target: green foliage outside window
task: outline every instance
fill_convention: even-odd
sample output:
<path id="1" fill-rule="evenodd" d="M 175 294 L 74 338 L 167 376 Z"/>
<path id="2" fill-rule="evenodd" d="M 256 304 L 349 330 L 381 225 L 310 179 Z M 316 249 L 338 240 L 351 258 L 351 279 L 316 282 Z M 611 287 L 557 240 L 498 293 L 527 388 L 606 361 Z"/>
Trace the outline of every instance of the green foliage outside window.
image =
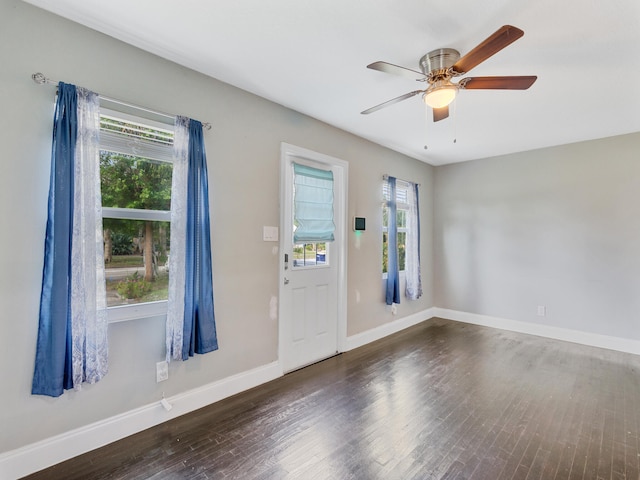
<path id="1" fill-rule="evenodd" d="M 407 225 L 406 221 L 407 217 L 407 211 L 399 208 L 396 212 L 396 221 L 398 230 L 397 237 L 398 259 L 399 271 L 404 271 L 406 262 L 406 229 Z M 388 216 L 389 210 L 385 203 L 382 208 L 383 220 L 382 253 L 382 270 L 383 274 L 388 272 L 388 234 L 387 230 L 388 226 Z"/>
<path id="2" fill-rule="evenodd" d="M 138 157 L 107 151 L 100 151 L 100 160 L 102 203 L 104 207 L 129 208 L 152 210 L 170 210 L 171 188 L 172 165 L 160 162 L 156 162 Z"/>
<path id="3" fill-rule="evenodd" d="M 110 234 L 111 240 L 111 253 L 118 256 L 123 255 L 130 255 L 134 253 L 134 243 L 132 235 L 120 232 L 113 232 Z"/>
<path id="4" fill-rule="evenodd" d="M 152 287 L 150 283 L 144 280 L 145 279 L 136 272 L 135 271 L 132 275 L 121 281 L 117 284 L 116 289 L 120 296 L 126 299 L 140 299 L 146 294 L 150 292 Z"/>

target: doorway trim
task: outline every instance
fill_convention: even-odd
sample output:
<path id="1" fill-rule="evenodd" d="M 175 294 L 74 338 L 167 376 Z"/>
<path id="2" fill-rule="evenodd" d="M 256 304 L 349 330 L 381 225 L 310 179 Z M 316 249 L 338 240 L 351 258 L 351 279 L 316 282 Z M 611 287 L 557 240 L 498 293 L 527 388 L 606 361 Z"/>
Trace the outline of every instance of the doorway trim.
<path id="1" fill-rule="evenodd" d="M 280 234 L 278 267 L 279 271 L 278 306 L 278 363 L 285 374 L 282 361 L 284 348 L 284 331 L 282 324 L 285 274 L 284 263 L 284 236 L 292 233 L 284 231 L 285 219 L 285 210 L 284 205 L 287 200 L 286 181 L 287 164 L 295 157 L 337 168 L 341 171 L 341 186 L 339 194 L 334 200 L 334 218 L 336 222 L 340 222 L 343 231 L 342 238 L 335 241 L 334 246 L 339 252 L 337 283 L 337 354 L 346 351 L 347 327 L 347 277 L 348 215 L 348 162 L 334 157 L 283 142 L 281 142 L 280 178 Z"/>

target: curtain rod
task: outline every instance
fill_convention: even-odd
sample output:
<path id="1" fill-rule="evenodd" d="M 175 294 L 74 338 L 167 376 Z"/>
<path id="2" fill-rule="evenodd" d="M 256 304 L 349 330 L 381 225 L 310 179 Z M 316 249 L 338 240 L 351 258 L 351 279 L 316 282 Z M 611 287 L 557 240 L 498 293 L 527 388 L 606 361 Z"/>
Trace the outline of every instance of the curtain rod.
<path id="1" fill-rule="evenodd" d="M 414 184 L 419 186 L 421 185 L 420 183 L 412 182 L 411 182 L 407 180 L 396 178 L 396 179 L 406 183 L 409 183 Z M 386 174 L 383 175 L 383 180 L 388 180 L 388 179 L 390 175 Z"/>
<path id="2" fill-rule="evenodd" d="M 132 108 L 156 115 L 162 116 L 173 119 L 176 116 L 137 105 L 117 99 L 109 97 L 99 94 L 100 97 L 107 101 L 119 104 L 123 106 Z M 48 78 L 42 73 L 38 72 L 31 75 L 34 82 L 41 85 L 46 84 L 58 86 L 58 82 L 55 81 Z M 202 125 L 204 129 L 211 130 L 212 126 L 211 123 L 203 122 Z"/>

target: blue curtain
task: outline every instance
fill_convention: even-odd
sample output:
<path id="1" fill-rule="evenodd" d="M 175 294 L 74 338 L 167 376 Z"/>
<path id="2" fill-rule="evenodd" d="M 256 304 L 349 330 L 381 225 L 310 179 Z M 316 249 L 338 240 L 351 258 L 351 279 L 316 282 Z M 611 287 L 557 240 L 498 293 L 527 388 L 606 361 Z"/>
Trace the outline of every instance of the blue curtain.
<path id="1" fill-rule="evenodd" d="M 189 125 L 187 190 L 185 282 L 184 321 L 182 359 L 186 360 L 195 353 L 204 354 L 218 349 L 213 296 L 210 227 L 207 167 L 202 126 L 201 122 L 191 119 Z"/>
<path id="2" fill-rule="evenodd" d="M 333 218 L 333 172 L 293 163 L 294 175 L 294 218 L 296 222 L 296 228 L 294 234 L 294 243 L 315 242 L 327 242 L 334 241 L 335 224 Z"/>
<path id="3" fill-rule="evenodd" d="M 397 216 L 396 193 L 396 177 L 388 177 L 389 195 L 388 204 L 388 262 L 387 273 L 386 296 L 386 305 L 392 305 L 393 303 L 400 304 L 400 299 L 398 253 L 397 244 Z"/>
<path id="4" fill-rule="evenodd" d="M 35 367 L 31 393 L 56 397 L 61 395 L 64 389 L 72 389 L 72 374 L 70 312 L 71 248 L 74 189 L 74 162 L 77 132 L 77 102 L 76 87 L 60 82 L 54 118 L 49 195 L 48 200 L 48 216 L 46 228 L 44 263 Z"/>

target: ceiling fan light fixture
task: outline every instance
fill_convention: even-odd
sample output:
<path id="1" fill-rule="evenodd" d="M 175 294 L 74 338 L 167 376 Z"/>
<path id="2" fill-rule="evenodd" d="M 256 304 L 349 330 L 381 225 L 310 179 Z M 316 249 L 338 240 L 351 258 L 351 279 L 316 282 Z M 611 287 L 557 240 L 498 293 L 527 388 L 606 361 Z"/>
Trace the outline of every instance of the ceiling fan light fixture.
<path id="1" fill-rule="evenodd" d="M 432 108 L 441 108 L 449 105 L 455 98 L 457 94 L 458 88 L 456 85 L 449 83 L 442 85 L 432 85 L 423 96 L 425 103 Z"/>

